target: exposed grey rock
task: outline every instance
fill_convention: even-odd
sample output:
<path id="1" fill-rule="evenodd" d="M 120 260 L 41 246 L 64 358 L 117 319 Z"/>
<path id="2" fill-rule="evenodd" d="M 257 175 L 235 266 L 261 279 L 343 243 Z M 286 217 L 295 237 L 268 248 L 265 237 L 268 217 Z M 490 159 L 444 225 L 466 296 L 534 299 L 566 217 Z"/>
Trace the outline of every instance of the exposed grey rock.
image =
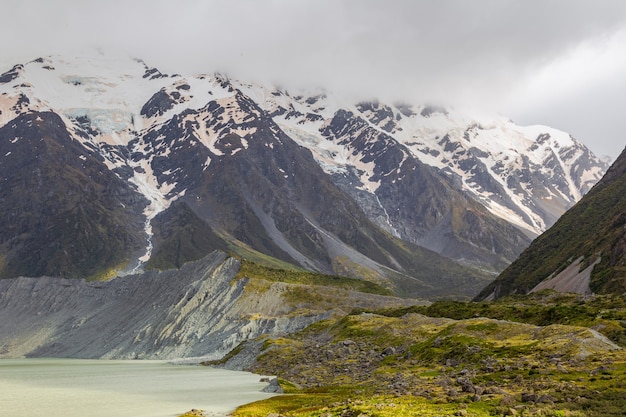
<path id="1" fill-rule="evenodd" d="M 248 286 L 249 278 L 234 278 L 239 270 L 239 261 L 221 252 L 215 252 L 199 260 L 184 264 L 179 270 L 155 271 L 113 279 L 107 282 L 87 282 L 83 280 L 54 278 L 20 278 L 0 280 L 0 358 L 39 357 L 176 359 L 194 363 L 219 359 L 243 341 L 247 341 L 225 365 L 230 369 L 244 369 L 259 355 L 262 345 L 259 336 L 279 337 L 300 330 L 317 321 L 328 318 L 335 312 L 345 313 L 355 307 L 376 308 L 393 305 L 404 306 L 420 304 L 420 301 L 341 290 L 341 302 L 329 308 L 325 305 L 292 305 L 284 298 L 294 286 L 306 290 L 306 285 L 267 282 L 261 292 L 254 286 Z M 337 288 L 315 287 L 314 294 L 336 294 Z M 343 349 L 359 351 L 357 343 L 349 343 Z"/>
<path id="2" fill-rule="evenodd" d="M 395 348 L 390 346 L 390 347 L 385 348 L 382 353 L 382 356 L 388 356 L 396 354 L 396 350 Z"/>
<path id="3" fill-rule="evenodd" d="M 537 402 L 538 397 L 537 394 L 531 393 L 522 393 L 521 396 L 521 401 L 524 402 Z"/>
<path id="4" fill-rule="evenodd" d="M 462 377 L 457 378 L 457 383 L 461 386 L 462 392 L 471 393 L 475 393 L 475 388 L 473 384 L 469 379 L 469 378 L 464 376 Z"/>
<path id="5" fill-rule="evenodd" d="M 539 396 L 536 401 L 538 403 L 544 403 L 553 404 L 555 400 L 552 396 L 545 394 Z"/>
<path id="6" fill-rule="evenodd" d="M 83 280 L 50 278 L 23 278 L 0 280 L 0 357 L 22 357 L 126 358 L 167 359 L 189 357 L 219 357 L 243 340 L 263 334 L 280 334 L 299 330 L 325 316 L 287 317 L 278 314 L 252 319 L 248 318 L 247 305 L 241 302 L 247 279 L 232 280 L 239 268 L 239 262 L 223 253 L 215 252 L 201 260 L 186 264 L 179 270 L 159 272 L 153 271 L 112 280 L 108 282 L 87 282 Z M 273 302 L 281 304 L 283 299 L 276 297 Z M 266 304 L 268 312 L 273 309 Z"/>
<path id="7" fill-rule="evenodd" d="M 272 380 L 271 378 L 269 385 L 262 389 L 263 392 L 280 394 L 284 393 L 284 389 L 280 386 L 277 378 L 273 378 Z"/>

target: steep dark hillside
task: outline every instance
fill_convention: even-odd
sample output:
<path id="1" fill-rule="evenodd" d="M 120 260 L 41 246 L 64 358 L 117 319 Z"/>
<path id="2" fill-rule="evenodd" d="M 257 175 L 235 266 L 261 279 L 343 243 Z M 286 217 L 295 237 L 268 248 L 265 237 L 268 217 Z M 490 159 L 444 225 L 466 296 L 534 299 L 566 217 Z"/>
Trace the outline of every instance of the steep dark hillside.
<path id="1" fill-rule="evenodd" d="M 162 212 L 153 219 L 152 224 L 154 234 L 153 241 L 155 248 L 150 259 L 144 266 L 148 269 L 157 269 L 161 270 L 179 268 L 186 262 L 197 260 L 216 250 L 225 250 L 229 247 L 226 242 L 212 230 L 210 226 L 195 214 L 186 203 L 176 202 L 166 210 Z"/>
<path id="2" fill-rule="evenodd" d="M 350 196 L 336 186 L 315 161 L 309 151 L 299 146 L 276 125 L 256 104 L 243 94 L 237 93 L 232 99 L 212 101 L 198 112 L 188 112 L 146 135 L 142 140 L 150 146 L 142 146 L 154 155 L 152 169 L 159 181 L 178 184 L 170 193 L 184 193 L 180 200 L 190 207 L 197 218 L 189 230 L 213 228 L 226 239 L 231 238 L 265 254 L 287 262 L 320 272 L 356 276 L 391 286 L 402 294 L 444 295 L 452 285 L 455 295 L 475 293 L 490 277 L 485 274 L 460 266 L 433 252 L 393 237 L 373 223 Z M 155 252 L 147 267 L 159 267 L 165 258 L 167 266 L 178 266 L 172 256 L 192 259 L 213 249 L 226 249 L 223 241 L 211 232 L 196 233 L 194 239 L 179 226 L 178 237 L 164 239 L 159 232 L 155 237 Z M 198 146 L 207 135 L 219 136 L 212 149 Z M 162 147 L 168 150 L 167 158 L 160 156 Z M 187 233 L 186 244 L 182 243 L 183 233 Z M 185 170 L 174 170 L 178 166 L 185 166 Z M 201 236 L 205 243 L 198 243 Z M 159 215 L 154 221 L 161 222 Z"/>
<path id="3" fill-rule="evenodd" d="M 527 293 L 541 282 L 578 263 L 577 270 L 582 271 L 597 262 L 590 272 L 589 289 L 597 293 L 623 293 L 626 289 L 626 149 L 617 159 L 601 181 L 578 203 L 563 215 L 557 223 L 533 242 L 530 247 L 491 284 L 484 289 L 477 298 L 499 297 L 515 293 Z"/>
<path id="4" fill-rule="evenodd" d="M 127 182 L 121 180 L 83 146 L 71 138 L 64 123 L 56 114 L 49 112 L 30 112 L 21 115 L 0 129 L 0 154 L 4 155 L 0 168 L 0 210 L 3 214 L 0 218 L 0 277 L 49 275 L 67 277 L 82 277 L 104 274 L 111 268 L 123 266 L 145 242 L 142 226 L 143 221 L 141 213 L 145 204 L 144 198 L 133 190 Z"/>

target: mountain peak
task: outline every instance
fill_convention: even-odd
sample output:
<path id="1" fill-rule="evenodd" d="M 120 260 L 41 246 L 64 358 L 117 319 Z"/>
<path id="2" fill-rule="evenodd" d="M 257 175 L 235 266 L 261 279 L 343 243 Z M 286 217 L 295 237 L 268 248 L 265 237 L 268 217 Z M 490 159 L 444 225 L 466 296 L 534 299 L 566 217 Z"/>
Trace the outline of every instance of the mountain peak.
<path id="1" fill-rule="evenodd" d="M 70 157 L 93 167 L 83 182 L 85 190 L 100 190 L 103 194 L 82 193 L 101 207 L 120 207 L 122 223 L 130 222 L 127 242 L 132 248 L 123 259 L 103 253 L 103 274 L 140 270 L 155 254 L 164 254 L 161 245 L 183 242 L 188 252 L 167 259 L 191 259 L 207 248 L 259 253 L 326 273 L 344 273 L 381 281 L 405 293 L 440 293 L 442 283 L 433 283 L 433 276 L 441 276 L 441 282 L 471 275 L 466 292 L 476 291 L 490 276 L 472 269 L 499 271 L 513 261 L 534 235 L 541 233 L 593 186 L 605 170 L 604 164 L 564 132 L 540 126 L 520 127 L 501 116 L 479 116 L 457 109 L 415 103 L 389 104 L 376 100 L 353 102 L 325 90 L 287 91 L 270 85 L 233 79 L 223 74 L 203 75 L 167 74 L 139 59 L 98 53 L 79 57 L 49 56 L 16 66 L 0 76 L 0 159 L 18 155 L 16 144 L 25 128 L 16 122 L 25 114 L 54 114 L 58 120 L 53 136 Z M 50 172 L 61 183 L 83 177 L 61 169 L 47 158 L 34 163 L 33 168 Z M 20 234 L 6 233 L 0 255 L 18 262 Z M 2 209 L 17 213 L 21 192 L 18 187 L 4 189 Z M 72 212 L 86 210 L 85 203 L 59 193 L 54 203 Z M 8 164 L 0 164 L 0 177 L 26 182 L 32 168 L 26 167 L 8 173 Z M 182 235 L 185 229 L 194 237 L 213 231 L 211 242 L 192 242 Z M 159 219 L 195 219 L 187 224 L 169 223 L 164 232 Z M 180 217 L 166 212 L 186 207 L 194 213 Z M 115 184 L 102 189 L 89 174 Z M 38 260 L 41 271 L 57 271 L 46 269 L 46 259 Z M 109 223 L 98 230 L 105 235 L 111 233 Z M 76 230 L 63 230 L 68 240 Z M 185 205 L 173 208 L 175 200 Z M 42 235 L 28 237 L 45 241 Z M 81 272 L 93 276 L 93 269 Z M 34 130 L 27 132 L 36 141 Z"/>

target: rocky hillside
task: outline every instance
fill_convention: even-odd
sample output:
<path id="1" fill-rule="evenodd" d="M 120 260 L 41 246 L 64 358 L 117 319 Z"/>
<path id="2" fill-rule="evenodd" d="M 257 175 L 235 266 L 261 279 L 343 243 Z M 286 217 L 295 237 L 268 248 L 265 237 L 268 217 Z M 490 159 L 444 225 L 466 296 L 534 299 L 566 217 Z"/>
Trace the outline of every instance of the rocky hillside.
<path id="1" fill-rule="evenodd" d="M 154 271 L 114 279 L 107 282 L 87 282 L 83 280 L 54 278 L 21 278 L 0 280 L 0 357 L 138 358 L 169 359 L 196 357 L 218 358 L 242 341 L 264 334 L 282 335 L 299 330 L 312 323 L 338 314 L 342 315 L 354 308 L 372 308 L 388 305 L 412 305 L 420 302 L 374 294 L 385 290 L 375 285 L 352 279 L 290 273 L 291 279 L 273 280 L 271 274 L 279 274 L 276 269 L 256 269 L 252 263 L 241 269 L 239 261 L 221 252 L 215 252 L 201 260 L 187 263 L 178 270 Z"/>
<path id="2" fill-rule="evenodd" d="M 563 215 L 556 224 L 534 241 L 528 249 L 491 284 L 480 293 L 478 299 L 490 299 L 516 293 L 526 293 L 548 288 L 568 292 L 591 293 L 613 293 L 622 294 L 626 289 L 626 149 L 617 159 L 600 182 L 577 204 Z"/>
<path id="3" fill-rule="evenodd" d="M 527 245 L 594 184 L 604 172 L 604 164 L 566 133 L 543 127 L 524 128 L 498 117 L 475 117 L 455 110 L 416 105 L 345 101 L 328 93 L 295 93 L 261 84 L 234 80 L 222 75 L 168 75 L 138 60 L 95 55 L 90 57 L 44 57 L 13 68 L 0 75 L 0 179 L 3 183 L 0 208 L 5 215 L 0 238 L 0 278 L 47 275 L 74 278 L 100 278 L 184 265 L 216 249 L 245 254 L 254 253 L 322 273 L 347 275 L 383 284 L 400 294 L 434 296 L 456 287 L 458 295 L 473 295 L 520 254 Z"/>
<path id="4" fill-rule="evenodd" d="M 619 340 L 626 342 L 624 330 L 618 323 L 625 317 L 624 302 L 619 298 L 587 298 L 545 294 L 532 298 L 517 298 L 495 303 L 459 303 L 439 302 L 429 306 L 353 313 L 344 317 L 330 319 L 314 324 L 299 332 L 282 338 L 261 338 L 241 346 L 225 366 L 240 365 L 235 358 L 243 356 L 252 357 L 244 368 L 266 373 L 278 375 L 286 392 L 300 395 L 283 396 L 242 407 L 236 412 L 235 416 L 265 416 L 271 413 L 301 417 L 318 415 L 437 416 L 617 416 L 623 413 L 626 357 L 622 348 L 592 328 L 599 322 L 578 326 L 545 323 L 541 325 L 525 322 L 553 312 L 557 323 L 560 310 L 567 311 L 568 320 L 598 320 L 619 330 Z M 510 321 L 488 318 L 507 311 Z M 452 319 L 445 316 L 468 313 L 470 318 Z M 478 318 L 473 314 L 477 309 L 485 316 Z M 604 319 L 597 318 L 600 311 L 605 315 Z M 256 345 L 256 356 L 250 354 Z"/>

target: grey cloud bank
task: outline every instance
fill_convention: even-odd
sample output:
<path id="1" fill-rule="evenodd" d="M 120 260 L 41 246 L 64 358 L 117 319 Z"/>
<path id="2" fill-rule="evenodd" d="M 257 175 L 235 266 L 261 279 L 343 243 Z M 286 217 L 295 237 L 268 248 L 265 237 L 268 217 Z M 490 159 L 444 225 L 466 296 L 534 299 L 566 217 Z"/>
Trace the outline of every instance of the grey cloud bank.
<path id="1" fill-rule="evenodd" d="M 626 2 L 619 0 L 512 0 L 372 1 L 368 0 L 334 1 L 252 0 L 218 1 L 193 0 L 179 1 L 50 1 L 27 0 L 6 5 L 5 23 L 0 27 L 1 61 L 4 67 L 43 55 L 72 52 L 90 45 L 121 49 L 169 72 L 202 72 L 223 71 L 239 76 L 297 86 L 316 85 L 359 97 L 451 104 L 502 112 L 522 124 L 547 124 L 571 133 L 598 154 L 616 157 L 626 143 L 626 119 L 620 115 L 626 96 L 626 13 Z"/>

